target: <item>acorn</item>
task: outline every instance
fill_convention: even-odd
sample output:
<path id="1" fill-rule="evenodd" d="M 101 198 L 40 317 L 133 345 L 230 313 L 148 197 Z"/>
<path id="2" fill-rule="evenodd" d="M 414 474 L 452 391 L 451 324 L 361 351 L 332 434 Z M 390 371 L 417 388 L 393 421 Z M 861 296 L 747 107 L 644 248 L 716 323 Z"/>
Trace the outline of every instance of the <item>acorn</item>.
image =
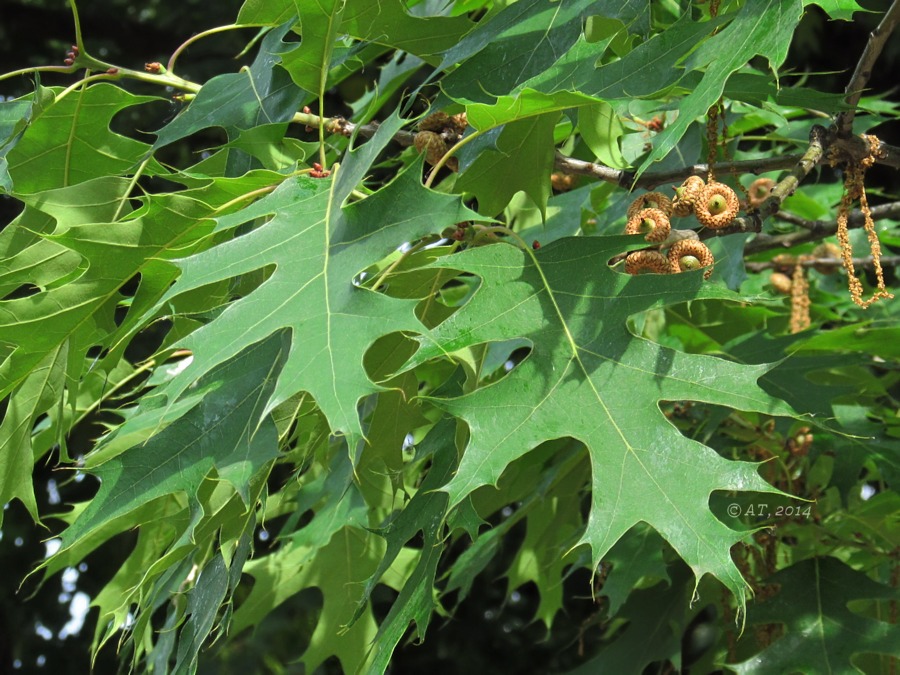
<path id="1" fill-rule="evenodd" d="M 645 209 L 658 209 L 668 216 L 672 214 L 672 202 L 668 197 L 659 192 L 649 192 L 638 197 L 632 202 L 627 211 L 627 219 L 632 219 L 635 214 Z"/>
<path id="2" fill-rule="evenodd" d="M 784 295 L 791 295 L 792 282 L 791 278 L 786 274 L 779 272 L 773 272 L 769 278 L 769 283 L 773 288 L 777 292 Z"/>
<path id="3" fill-rule="evenodd" d="M 706 245 L 699 241 L 690 239 L 682 239 L 673 244 L 668 253 L 668 260 L 675 273 L 690 271 L 704 267 L 708 268 L 704 274 L 704 279 L 708 279 L 711 275 L 714 262 L 714 257 Z"/>
<path id="4" fill-rule="evenodd" d="M 450 116 L 443 112 L 435 112 L 427 116 L 420 121 L 417 126 L 419 131 L 426 131 L 439 132 L 451 125 Z"/>
<path id="5" fill-rule="evenodd" d="M 737 215 L 739 208 L 739 200 L 733 189 L 722 183 L 714 182 L 708 184 L 702 189 L 694 207 L 694 212 L 699 222 L 710 229 L 720 229 L 729 225 Z"/>
<path id="6" fill-rule="evenodd" d="M 748 190 L 748 202 L 751 208 L 758 208 L 769 196 L 773 187 L 775 186 L 775 182 L 772 178 L 761 177 L 752 182 Z"/>
<path id="7" fill-rule="evenodd" d="M 649 242 L 659 243 L 665 240 L 668 236 L 671 230 L 671 226 L 668 217 L 662 210 L 654 208 L 646 208 L 635 213 L 628 222 L 625 229 L 625 234 L 636 234 L 645 233 L 645 240 Z"/>
<path id="8" fill-rule="evenodd" d="M 439 134 L 432 131 L 421 131 L 415 134 L 414 141 L 414 145 L 417 151 L 421 153 L 424 152 L 427 162 L 432 165 L 439 163 L 441 159 L 448 149 L 444 141 Z"/>
<path id="9" fill-rule="evenodd" d="M 685 217 L 689 215 L 693 212 L 696 201 L 700 193 L 705 186 L 704 180 L 699 176 L 690 176 L 678 187 L 674 188 L 676 194 L 672 204 L 673 214 L 679 217 Z"/>
<path id="10" fill-rule="evenodd" d="M 669 260 L 659 252 L 646 250 L 632 252 L 626 257 L 625 264 L 625 270 L 627 274 L 634 275 L 645 272 L 655 274 L 670 274 L 672 270 Z"/>

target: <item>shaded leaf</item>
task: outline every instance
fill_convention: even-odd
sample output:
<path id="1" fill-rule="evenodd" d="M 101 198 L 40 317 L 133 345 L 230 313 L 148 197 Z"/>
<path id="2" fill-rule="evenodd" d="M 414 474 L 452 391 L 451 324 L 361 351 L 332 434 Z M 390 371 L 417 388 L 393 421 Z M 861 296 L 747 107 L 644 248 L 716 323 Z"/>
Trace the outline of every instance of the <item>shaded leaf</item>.
<path id="1" fill-rule="evenodd" d="M 250 479 L 261 467 L 278 454 L 274 425 L 268 419 L 257 426 L 257 421 L 279 370 L 285 359 L 287 346 L 282 335 L 276 334 L 248 349 L 236 358 L 198 380 L 197 387 L 208 392 L 178 419 L 147 441 L 90 469 L 101 479 L 101 488 L 87 508 L 62 535 L 63 548 L 67 548 L 108 521 L 131 511 L 147 501 L 163 495 L 182 492 L 193 501 L 200 484 L 214 468 L 218 477 L 229 482 L 245 496 Z"/>
<path id="2" fill-rule="evenodd" d="M 205 83 L 189 106 L 174 119 L 158 131 L 154 149 L 162 147 L 203 129 L 216 126 L 225 129 L 230 139 L 235 141 L 240 131 L 262 124 L 270 124 L 289 121 L 297 111 L 305 95 L 295 84 L 279 64 L 297 47 L 297 43 L 288 43 L 283 40 L 292 26 L 288 23 L 269 31 L 262 42 L 259 53 L 251 66 L 240 72 L 215 76 Z"/>
<path id="3" fill-rule="evenodd" d="M 553 130 L 559 113 L 549 113 L 519 120 L 505 125 L 496 138 L 494 149 L 482 151 L 470 165 L 464 168 L 456 184 L 456 189 L 477 196 L 479 213 L 494 216 L 504 209 L 515 193 L 521 190 L 525 192 L 543 212 L 551 192 L 550 177 L 554 162 Z"/>
<path id="4" fill-rule="evenodd" d="M 739 673 L 850 672 L 863 672 L 852 663 L 855 656 L 863 654 L 882 654 L 900 657 L 900 627 L 859 614 L 848 608 L 848 602 L 863 600 L 898 600 L 897 591 L 874 581 L 835 558 L 824 557 L 805 560 L 777 573 L 766 582 L 777 590 L 774 596 L 752 607 L 747 614 L 748 625 L 777 623 L 784 625 L 786 633 L 752 658 L 727 667 Z"/>

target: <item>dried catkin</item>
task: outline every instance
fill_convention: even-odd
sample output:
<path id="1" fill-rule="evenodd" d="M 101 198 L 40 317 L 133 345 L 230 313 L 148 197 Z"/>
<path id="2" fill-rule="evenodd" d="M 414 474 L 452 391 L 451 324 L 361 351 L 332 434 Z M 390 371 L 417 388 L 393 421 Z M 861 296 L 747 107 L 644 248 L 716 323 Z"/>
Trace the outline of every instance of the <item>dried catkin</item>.
<path id="1" fill-rule="evenodd" d="M 810 311 L 809 285 L 802 255 L 797 261 L 793 271 L 791 282 L 791 312 L 790 327 L 791 333 L 797 333 L 809 327 L 811 323 L 810 318 Z"/>
<path id="2" fill-rule="evenodd" d="M 849 292 L 854 303 L 864 309 L 880 299 L 887 299 L 895 297 L 886 288 L 881 261 L 881 248 L 867 199 L 864 182 L 865 171 L 874 164 L 880 141 L 874 136 L 864 136 L 869 144 L 869 154 L 857 164 L 851 164 L 846 167 L 845 173 L 844 190 L 838 210 L 837 221 L 837 237 L 841 250 L 841 259 L 848 276 Z M 864 218 L 864 226 L 870 247 L 876 278 L 876 289 L 871 298 L 864 301 L 862 284 L 856 276 L 853 260 L 853 252 L 849 237 L 848 219 L 851 203 L 858 198 L 860 203 L 860 209 Z"/>

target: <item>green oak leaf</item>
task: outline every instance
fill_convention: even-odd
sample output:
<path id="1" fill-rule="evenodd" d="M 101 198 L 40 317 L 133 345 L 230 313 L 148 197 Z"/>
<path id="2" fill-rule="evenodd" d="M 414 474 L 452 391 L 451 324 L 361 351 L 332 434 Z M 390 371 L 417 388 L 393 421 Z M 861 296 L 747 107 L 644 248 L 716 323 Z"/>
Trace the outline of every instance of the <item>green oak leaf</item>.
<path id="1" fill-rule="evenodd" d="M 479 275 L 482 284 L 466 305 L 419 340 L 421 346 L 406 368 L 480 343 L 524 338 L 532 343 L 532 353 L 502 380 L 461 397 L 433 399 L 435 404 L 468 423 L 471 437 L 454 479 L 445 487 L 453 507 L 480 486 L 496 484 L 507 465 L 542 442 L 570 436 L 588 446 L 593 474 L 592 499 L 588 525 L 579 543 L 590 545 L 595 566 L 624 534 L 641 521 L 653 526 L 692 568 L 697 579 L 712 573 L 742 601 L 747 587 L 730 557 L 730 546 L 744 536 L 721 523 L 708 508 L 711 492 L 731 490 L 777 492 L 758 475 L 754 464 L 726 460 L 711 449 L 680 434 L 661 412 L 660 400 L 703 401 L 745 410 L 792 416 L 793 410 L 761 389 L 756 381 L 769 370 L 769 366 L 745 366 L 714 357 L 681 353 L 635 337 L 626 328 L 628 317 L 640 311 L 701 297 L 738 298 L 726 290 L 703 282 L 701 273 L 629 276 L 610 270 L 606 261 L 625 250 L 642 245 L 630 237 L 563 238 L 534 253 L 503 244 L 473 249 L 433 264 Z"/>
<path id="2" fill-rule="evenodd" d="M 487 103 L 494 97 L 510 93 L 528 81 L 555 67 L 578 41 L 583 40 L 583 23 L 588 16 L 601 15 L 643 28 L 647 18 L 647 4 L 633 1 L 611 3 L 594 0 L 562 0 L 552 3 L 542 0 L 522 0 L 509 5 L 488 20 L 481 23 L 444 54 L 438 70 L 462 64 L 440 82 L 444 91 L 449 97 Z"/>
<path id="3" fill-rule="evenodd" d="M 320 96 L 324 93 L 343 11 L 345 4 L 344 0 L 295 0 L 294 4 L 299 14 L 299 27 L 302 37 L 301 44 L 283 55 L 283 65 L 297 86 L 314 95 Z M 293 18 L 286 26 L 297 20 Z"/>
<path id="4" fill-rule="evenodd" d="M 679 142 L 695 119 L 705 115 L 711 106 L 719 100 L 729 77 L 757 56 L 766 57 L 773 72 L 777 70 L 785 60 L 797 24 L 803 12 L 800 0 L 766 0 L 761 3 L 747 3 L 729 25 L 704 43 L 688 59 L 686 66 L 689 70 L 705 69 L 702 81 L 679 103 L 679 116 L 655 137 L 653 149 L 636 172 L 637 177 L 654 163 L 667 155 Z"/>
<path id="5" fill-rule="evenodd" d="M 376 533 L 385 538 L 387 548 L 375 572 L 367 581 L 354 615 L 354 622 L 366 609 L 372 592 L 406 545 L 420 530 L 424 536 L 422 552 L 410 577 L 379 628 L 369 657 L 370 672 L 384 672 L 394 649 L 406 632 L 411 621 L 415 624 L 415 634 L 418 639 L 423 639 L 436 604 L 433 589 L 438 564 L 443 551 L 442 524 L 447 508 L 447 495 L 437 490 L 449 481 L 457 465 L 457 455 L 453 442 L 454 422 L 446 417 L 431 430 L 419 448 L 418 457 L 432 457 L 432 465 L 415 495 L 396 517 Z"/>
<path id="6" fill-rule="evenodd" d="M 900 596 L 897 590 L 878 583 L 835 558 L 825 557 L 805 560 L 779 572 L 766 582 L 779 589 L 774 596 L 753 606 L 748 612 L 747 625 L 776 623 L 784 625 L 786 633 L 750 659 L 727 667 L 739 673 L 802 673 L 864 672 L 853 664 L 853 657 L 864 654 L 882 654 L 900 658 L 900 627 L 852 611 L 847 605 L 852 601 L 875 600 L 896 602 Z"/>
<path id="7" fill-rule="evenodd" d="M 683 565 L 677 565 L 671 576 L 671 581 L 657 584 L 649 588 L 634 591 L 618 613 L 617 618 L 627 619 L 628 623 L 598 655 L 566 675 L 591 675 L 595 673 L 616 673 L 641 675 L 651 663 L 659 661 L 670 661 L 678 672 L 681 666 L 682 636 L 690 620 L 689 607 L 693 593 L 689 574 Z"/>
<path id="8" fill-rule="evenodd" d="M 9 174 L 16 194 L 31 193 L 78 184 L 93 178 L 117 175 L 135 167 L 147 153 L 148 145 L 114 132 L 109 127 L 112 118 L 124 109 L 160 99 L 156 97 L 134 95 L 122 88 L 108 83 L 99 83 L 73 90 L 63 97 L 57 96 L 28 126 L 16 145 L 8 152 Z M 165 172 L 154 160 L 148 167 L 148 173 Z M 54 87 L 52 91 L 58 95 L 62 90 Z"/>
<path id="9" fill-rule="evenodd" d="M 549 68 L 523 83 L 519 89 L 530 88 L 549 93 L 564 90 L 572 90 L 608 100 L 615 99 L 648 97 L 677 83 L 684 74 L 683 61 L 696 47 L 698 43 L 724 22 L 723 17 L 707 22 L 696 22 L 685 16 L 665 31 L 641 44 L 620 59 L 607 64 L 597 65 L 607 46 L 607 41 L 590 42 L 583 36 Z"/>
<path id="10" fill-rule="evenodd" d="M 174 402 L 197 378 L 251 344 L 283 328 L 292 329 L 292 346 L 266 413 L 301 390 L 311 394 L 325 414 L 333 431 L 358 439 L 363 436 L 356 407 L 357 400 L 382 389 L 370 380 L 363 366 L 363 355 L 379 336 L 392 332 L 425 330 L 413 312 L 417 301 L 393 299 L 354 285 L 353 277 L 403 244 L 475 216 L 455 197 L 430 191 L 421 185 L 418 163 L 380 191 L 362 201 L 343 206 L 344 201 L 403 122 L 395 115 L 384 122 L 375 137 L 351 154 L 332 179 L 290 178 L 267 196 L 233 214 L 217 219 L 216 231 L 223 233 L 258 218 L 269 218 L 262 226 L 218 246 L 178 262 L 183 274 L 157 305 L 157 309 L 182 293 L 257 270 L 273 268 L 271 276 L 252 292 L 228 305 L 217 320 L 201 327 L 179 343 L 193 352 L 193 363 L 158 392 Z"/>
<path id="11" fill-rule="evenodd" d="M 803 0 L 804 8 L 814 4 L 817 5 L 828 14 L 831 19 L 848 21 L 852 21 L 853 14 L 858 11 L 872 11 L 861 6 L 854 0 Z"/>
<path id="12" fill-rule="evenodd" d="M 205 186 L 179 192 L 147 196 L 144 207 L 128 218 L 111 223 L 118 208 L 115 201 L 124 197 L 127 180 L 102 178 L 85 181 L 83 195 L 76 186 L 29 195 L 29 212 L 45 209 L 53 218 L 40 225 L 48 229 L 51 223 L 59 221 L 54 231 L 41 236 L 53 246 L 25 247 L 8 263 L 11 268 L 20 268 L 19 283 L 42 281 L 42 291 L 28 297 L 0 300 L 0 343 L 14 346 L 11 352 L 0 364 L 0 396 L 5 396 L 21 383 L 47 353 L 66 343 L 70 368 L 67 374 L 70 387 L 80 379 L 84 353 L 95 344 L 107 345 L 115 331 L 114 313 L 120 299 L 119 288 L 139 273 L 143 278 L 131 309 L 149 307 L 173 281 L 176 270 L 167 260 L 197 249 L 213 224 L 204 217 L 238 194 L 270 184 L 279 175 L 265 172 L 236 179 L 204 180 Z M 43 262 L 58 263 L 63 249 L 67 250 L 64 277 L 45 284 Z M 70 257 L 80 255 L 78 263 Z"/>
<path id="13" fill-rule="evenodd" d="M 553 143 L 553 130 L 560 113 L 547 113 L 511 122 L 502 127 L 493 148 L 481 151 L 470 165 L 464 165 L 455 186 L 457 190 L 474 195 L 478 200 L 478 210 L 483 214 L 493 217 L 502 211 L 518 191 L 524 191 L 544 214 L 551 191 L 550 176 L 554 163 L 555 151 Z"/>
<path id="14" fill-rule="evenodd" d="M 41 86 L 39 77 L 40 73 L 35 73 L 36 86 L 34 94 L 17 99 L 0 101 L 0 191 L 13 192 L 13 183 L 9 171 L 9 166 L 7 156 L 21 138 L 29 124 L 41 115 L 44 108 L 51 104 L 55 95 L 53 90 Z"/>
<path id="15" fill-rule="evenodd" d="M 306 55 L 294 63 L 305 63 L 308 70 L 302 74 L 297 70 L 297 81 L 302 87 L 301 79 L 311 86 L 318 87 L 316 72 L 321 69 L 321 62 L 316 60 L 316 52 L 324 54 L 326 47 L 315 29 L 325 28 L 332 42 L 339 36 L 347 35 L 357 40 L 388 46 L 421 57 L 426 57 L 452 47 L 474 25 L 466 16 L 419 16 L 411 14 L 403 0 L 343 0 L 338 4 L 317 0 L 245 0 L 236 23 L 244 25 L 264 24 L 269 25 L 281 24 L 299 15 L 300 30 L 310 34 L 303 37 L 310 40 L 306 47 L 301 46 L 294 58 L 305 51 Z M 330 23 L 322 23 L 322 19 L 328 19 Z"/>
<path id="16" fill-rule="evenodd" d="M 665 545 L 661 537 L 653 530 L 643 525 L 639 525 L 631 530 L 619 540 L 604 559 L 604 563 L 609 565 L 608 577 L 598 593 L 608 597 L 610 615 L 615 615 L 641 581 L 645 579 L 668 579 L 668 571 L 664 558 Z"/>
<path id="17" fill-rule="evenodd" d="M 32 432 L 35 419 L 42 412 L 62 400 L 65 383 L 66 360 L 67 352 L 63 344 L 56 349 L 48 352 L 12 395 L 0 427 L 0 482 L 0 502 L 5 504 L 15 497 L 21 501 L 36 522 L 39 518 L 31 476 L 34 462 L 32 443 Z M 0 510 L 0 526 L 3 520 L 3 512 Z"/>
<path id="18" fill-rule="evenodd" d="M 297 47 L 297 43 L 287 43 L 282 41 L 292 26 L 288 23 L 273 29 L 263 39 L 259 53 L 251 66 L 239 72 L 219 75 L 206 82 L 186 109 L 164 127 L 158 131 L 154 149 L 167 145 L 203 129 L 216 126 L 226 130 L 231 141 L 237 139 L 242 131 L 263 124 L 270 124 L 289 121 L 300 107 L 305 94 L 292 81 L 280 64 Z M 231 175 L 239 175 L 240 167 L 231 167 Z M 241 163 L 229 156 L 229 161 Z"/>

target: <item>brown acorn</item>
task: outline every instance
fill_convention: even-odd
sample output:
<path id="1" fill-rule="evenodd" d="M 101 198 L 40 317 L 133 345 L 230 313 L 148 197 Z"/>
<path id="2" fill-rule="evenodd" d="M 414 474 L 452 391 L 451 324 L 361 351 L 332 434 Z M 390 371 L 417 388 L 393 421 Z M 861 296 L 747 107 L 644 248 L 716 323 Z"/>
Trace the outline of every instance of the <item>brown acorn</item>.
<path id="1" fill-rule="evenodd" d="M 777 292 L 784 295 L 791 295 L 792 282 L 789 276 L 780 272 L 773 272 L 769 278 L 769 283 L 773 288 Z"/>
<path id="2" fill-rule="evenodd" d="M 435 112 L 427 116 L 420 121 L 417 126 L 419 131 L 426 131 L 439 132 L 451 125 L 450 116 L 443 112 Z"/>
<path id="3" fill-rule="evenodd" d="M 695 215 L 701 224 L 711 229 L 720 229 L 729 225 L 737 215 L 739 208 L 739 200 L 733 189 L 722 183 L 714 182 L 706 185 L 701 192 L 694 206 Z"/>
<path id="4" fill-rule="evenodd" d="M 748 202 L 750 207 L 757 208 L 768 198 L 775 183 L 774 179 L 763 177 L 757 179 L 751 183 L 748 192 Z"/>
<path id="5" fill-rule="evenodd" d="M 432 165 L 436 165 L 441 159 L 448 149 L 440 135 L 432 131 L 421 131 L 415 134 L 414 141 L 414 145 L 417 151 L 425 153 L 426 161 Z"/>
<path id="6" fill-rule="evenodd" d="M 645 240 L 649 242 L 658 243 L 663 241 L 668 237 L 671 227 L 668 217 L 662 210 L 655 208 L 646 208 L 637 212 L 631 217 L 626 225 L 625 234 L 636 234 L 645 233 Z"/>
<path id="7" fill-rule="evenodd" d="M 693 212 L 696 201 L 705 185 L 704 179 L 699 176 L 689 176 L 680 186 L 674 189 L 676 194 L 672 203 L 673 209 L 673 214 L 679 217 L 685 217 L 689 215 Z"/>
<path id="8" fill-rule="evenodd" d="M 626 213 L 628 220 L 632 219 L 635 214 L 644 209 L 658 209 L 668 216 L 672 214 L 672 202 L 668 197 L 659 192 L 649 192 L 639 196 L 631 203 Z"/>
<path id="9" fill-rule="evenodd" d="M 707 279 L 711 276 L 714 257 L 706 245 L 699 241 L 690 239 L 683 239 L 672 245 L 668 252 L 668 260 L 675 273 L 708 267 L 703 277 Z"/>
<path id="10" fill-rule="evenodd" d="M 668 259 L 659 252 L 646 250 L 632 252 L 626 257 L 625 264 L 625 272 L 631 275 L 635 275 L 643 272 L 657 274 L 668 274 L 672 272 L 672 269 Z"/>

